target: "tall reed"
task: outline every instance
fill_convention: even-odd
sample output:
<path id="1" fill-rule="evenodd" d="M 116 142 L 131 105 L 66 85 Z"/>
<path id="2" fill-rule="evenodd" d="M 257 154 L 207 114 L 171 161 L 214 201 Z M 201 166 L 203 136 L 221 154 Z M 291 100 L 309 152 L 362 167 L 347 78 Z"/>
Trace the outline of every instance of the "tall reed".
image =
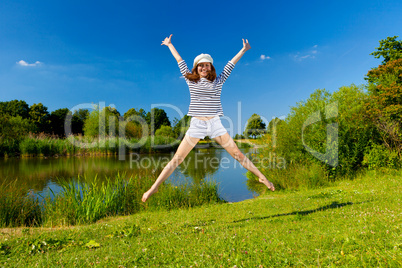
<path id="1" fill-rule="evenodd" d="M 10 182 L 4 181 L 0 186 L 0 227 L 32 226 L 42 225 L 42 213 L 40 205 L 38 198 L 34 196 L 32 192 L 27 193 L 27 189 L 20 185 L 18 180 Z"/>
<path id="2" fill-rule="evenodd" d="M 119 175 L 113 180 L 107 179 L 106 182 L 100 182 L 97 178 L 91 183 L 86 182 L 79 178 L 75 181 L 65 182 L 59 182 L 62 188 L 62 191 L 52 197 L 47 197 L 44 205 L 44 224 L 53 226 L 56 225 L 70 225 L 92 223 L 100 219 L 108 216 L 125 215 L 132 214 L 145 209 L 162 209 L 185 208 L 197 206 L 208 203 L 225 202 L 218 196 L 217 184 L 212 182 L 207 182 L 200 184 L 185 184 L 178 186 L 174 186 L 168 183 L 162 184 L 158 192 L 145 204 L 141 202 L 142 195 L 150 186 L 153 182 L 155 178 L 127 178 L 123 175 Z"/>
<path id="3" fill-rule="evenodd" d="M 79 179 L 75 181 L 66 182 L 61 180 L 58 184 L 62 187 L 62 191 L 52 199 L 47 198 L 44 209 L 46 221 L 58 225 L 65 224 L 70 225 L 94 222 L 104 217 L 111 215 L 125 214 L 125 196 L 127 185 L 130 184 L 131 179 L 125 180 L 118 176 L 113 182 L 109 179 L 105 182 L 100 182 L 96 179 L 91 183 L 84 182 Z"/>
<path id="4" fill-rule="evenodd" d="M 331 174 L 325 167 L 313 162 L 307 163 L 291 163 L 286 165 L 282 168 L 279 168 L 273 164 L 269 166 L 267 165 L 257 164 L 260 170 L 266 177 L 270 181 L 275 185 L 276 190 L 286 189 L 287 190 L 298 190 L 311 189 L 328 186 L 332 179 Z M 266 188 L 263 184 L 257 183 L 258 179 L 255 175 L 248 171 L 247 174 L 248 180 L 247 185 L 250 190 L 260 193 L 266 190 Z"/>

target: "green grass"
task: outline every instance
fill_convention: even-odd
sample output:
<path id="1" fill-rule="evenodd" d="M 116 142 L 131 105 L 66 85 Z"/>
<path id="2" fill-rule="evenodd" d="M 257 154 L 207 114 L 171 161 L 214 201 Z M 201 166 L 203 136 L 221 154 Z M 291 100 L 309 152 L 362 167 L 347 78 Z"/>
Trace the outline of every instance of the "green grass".
<path id="1" fill-rule="evenodd" d="M 314 190 L 282 191 L 263 195 L 256 199 L 230 204 L 206 205 L 190 209 L 175 209 L 167 211 L 145 211 L 129 216 L 108 218 L 89 225 L 59 228 L 26 228 L 0 229 L 0 266 L 13 267 L 136 267 L 295 267 L 339 267 L 400 267 L 402 263 L 402 202 L 401 171 L 388 171 L 380 172 L 373 171 L 360 175 L 353 181 L 347 180 L 333 183 L 328 187 Z"/>

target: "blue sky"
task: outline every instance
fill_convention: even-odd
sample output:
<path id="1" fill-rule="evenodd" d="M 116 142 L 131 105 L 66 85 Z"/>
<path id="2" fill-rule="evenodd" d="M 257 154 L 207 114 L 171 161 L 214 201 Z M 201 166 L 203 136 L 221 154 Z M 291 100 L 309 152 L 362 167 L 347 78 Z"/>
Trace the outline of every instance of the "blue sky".
<path id="1" fill-rule="evenodd" d="M 107 105 L 114 105 L 122 115 L 130 108 L 142 108 L 148 111 L 156 104 L 167 104 L 177 106 L 183 114 L 187 113 L 190 99 L 188 89 L 168 48 L 160 45 L 165 36 L 173 34 L 172 41 L 181 56 L 190 64 L 199 53 L 209 53 L 214 59 L 214 65 L 219 73 L 224 66 L 242 47 L 242 38 L 247 38 L 252 47 L 239 62 L 223 87 L 222 96 L 223 111 L 233 122 L 233 134 L 244 128 L 247 120 L 254 112 L 269 120 L 273 117 L 285 116 L 296 102 L 307 99 L 315 89 L 324 88 L 332 92 L 345 85 L 364 83 L 364 76 L 370 68 L 377 66 L 382 61 L 369 55 L 379 45 L 378 41 L 389 36 L 399 35 L 402 28 L 402 1 L 186 1 L 59 1 L 1 0 L 0 7 L 0 102 L 16 99 L 24 100 L 30 105 L 41 102 L 52 111 L 61 108 L 71 108 L 78 105 L 103 102 Z M 175 109 L 159 106 L 165 109 L 171 121 L 180 116 Z"/>

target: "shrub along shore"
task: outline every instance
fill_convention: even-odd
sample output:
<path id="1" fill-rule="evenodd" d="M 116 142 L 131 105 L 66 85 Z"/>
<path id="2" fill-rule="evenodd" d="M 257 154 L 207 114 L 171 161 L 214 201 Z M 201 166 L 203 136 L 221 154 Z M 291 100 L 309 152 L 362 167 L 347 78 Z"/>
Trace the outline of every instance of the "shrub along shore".
<path id="1" fill-rule="evenodd" d="M 70 137 L 66 139 L 62 139 L 44 135 L 35 136 L 29 135 L 19 142 L 4 142 L 0 144 L 0 157 L 11 157 L 15 156 L 26 157 L 43 157 L 62 156 L 85 155 L 97 155 L 101 154 L 108 155 L 118 155 L 121 151 L 124 153 L 148 153 L 169 152 L 176 151 L 181 141 L 171 137 L 161 136 L 149 136 L 142 139 L 128 139 L 112 137 L 108 137 L 99 139 L 91 139 L 87 137 Z M 201 141 L 195 146 L 201 148 L 222 148 L 213 141 Z M 239 148 L 248 148 L 252 147 L 250 144 L 242 142 L 236 142 Z M 124 151 L 121 150 L 124 146 Z"/>

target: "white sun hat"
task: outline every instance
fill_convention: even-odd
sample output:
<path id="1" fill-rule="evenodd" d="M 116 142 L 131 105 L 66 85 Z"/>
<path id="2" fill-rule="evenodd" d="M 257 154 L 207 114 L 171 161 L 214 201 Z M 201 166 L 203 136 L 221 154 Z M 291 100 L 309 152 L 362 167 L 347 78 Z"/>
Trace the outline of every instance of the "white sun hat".
<path id="1" fill-rule="evenodd" d="M 200 63 L 208 62 L 212 64 L 213 64 L 213 60 L 211 56 L 208 54 L 201 54 L 197 56 L 194 60 L 193 68 L 194 67 L 195 67 Z"/>

